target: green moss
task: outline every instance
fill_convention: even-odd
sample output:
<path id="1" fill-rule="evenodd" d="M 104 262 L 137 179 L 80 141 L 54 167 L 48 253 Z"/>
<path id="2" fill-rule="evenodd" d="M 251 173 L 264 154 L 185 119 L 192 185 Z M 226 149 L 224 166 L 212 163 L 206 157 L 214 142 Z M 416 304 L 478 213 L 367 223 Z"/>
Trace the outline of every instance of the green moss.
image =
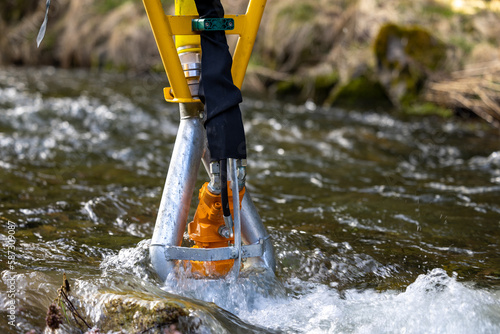
<path id="1" fill-rule="evenodd" d="M 273 86 L 276 94 L 276 98 L 294 103 L 303 103 L 308 100 L 312 100 L 318 104 L 322 104 L 327 98 L 332 90 L 337 84 L 339 80 L 338 72 L 333 71 L 328 73 L 319 75 L 311 75 L 295 76 L 290 79 L 276 82 Z"/>
<path id="2" fill-rule="evenodd" d="M 330 89 L 337 84 L 339 80 L 339 76 L 337 72 L 333 72 L 326 74 L 317 76 L 315 79 L 315 88 L 319 90 L 322 89 Z"/>
<path id="3" fill-rule="evenodd" d="M 423 7 L 422 12 L 424 15 L 433 16 L 440 16 L 440 17 L 448 19 L 452 17 L 457 14 L 449 7 L 437 3 L 431 2 L 428 3 Z"/>
<path id="4" fill-rule="evenodd" d="M 417 99 L 429 74 L 436 70 L 440 69 L 446 58 L 447 46 L 429 32 L 421 27 L 417 26 L 405 27 L 390 23 L 383 26 L 380 30 L 375 40 L 374 46 L 374 52 L 377 60 L 378 72 L 387 91 L 391 95 L 391 100 L 396 102 L 398 107 L 405 108 L 412 105 Z"/>
<path id="5" fill-rule="evenodd" d="M 403 108 L 403 112 L 410 115 L 421 115 L 419 116 L 436 115 L 444 118 L 448 118 L 453 115 L 453 111 L 449 109 L 438 106 L 432 103 L 421 103 L 417 104 L 413 104 L 405 108 Z"/>
<path id="6" fill-rule="evenodd" d="M 282 100 L 286 100 L 299 103 L 298 99 L 304 87 L 303 83 L 297 82 L 292 79 L 290 80 L 277 82 L 275 86 L 276 90 L 276 95 L 278 99 Z"/>
<path id="7" fill-rule="evenodd" d="M 339 81 L 339 76 L 337 72 L 333 71 L 333 72 L 315 77 L 314 80 L 314 96 L 313 98 L 316 103 L 321 104 L 326 100 L 331 92 L 338 83 Z"/>
<path id="8" fill-rule="evenodd" d="M 359 77 L 355 78 L 345 85 L 338 88 L 326 102 L 331 105 L 349 108 L 371 108 L 376 107 L 391 108 L 392 104 L 383 87 L 378 81 L 375 81 L 364 75 Z"/>
<path id="9" fill-rule="evenodd" d="M 427 77 L 426 73 L 422 71 L 418 68 L 411 66 L 406 66 L 400 72 L 398 77 L 394 78 L 392 84 L 393 88 L 399 85 L 404 85 L 405 89 L 403 93 L 399 96 L 399 100 L 400 106 L 404 108 L 413 104 L 418 98 L 419 94 L 423 87 Z"/>
<path id="10" fill-rule="evenodd" d="M 376 58 L 380 65 L 387 66 L 390 64 L 387 58 L 388 46 L 389 40 L 389 36 L 401 37 L 401 32 L 397 25 L 393 24 L 386 24 L 380 28 L 379 32 L 374 42 L 373 47 Z"/>
<path id="11" fill-rule="evenodd" d="M 175 303 L 171 302 L 163 302 L 154 303 L 139 299 L 133 298 L 129 298 L 123 299 L 119 297 L 112 299 L 104 305 L 106 317 L 106 321 L 102 330 L 111 331 L 125 330 L 129 332 L 139 333 L 152 332 L 159 332 L 163 333 L 162 329 L 168 329 L 170 325 L 179 323 L 180 318 L 187 318 L 189 315 L 188 311 L 184 309 Z"/>
<path id="12" fill-rule="evenodd" d="M 130 70 L 130 66 L 124 63 L 117 63 L 113 62 L 113 60 L 103 55 L 101 55 L 93 54 L 92 56 L 91 54 L 91 59 L 90 68 L 95 69 L 103 69 L 109 71 L 122 72 L 126 72 Z"/>
<path id="13" fill-rule="evenodd" d="M 382 65 L 391 68 L 398 68 L 399 62 L 392 57 L 389 42 L 394 39 L 399 39 L 404 48 L 405 56 L 422 65 L 429 69 L 434 70 L 442 63 L 446 56 L 446 45 L 433 36 L 426 30 L 418 26 L 406 27 L 399 26 L 392 23 L 382 26 L 374 42 L 374 52 L 378 62 Z"/>
<path id="14" fill-rule="evenodd" d="M 429 32 L 418 27 L 415 27 L 408 29 L 406 33 L 408 40 L 405 50 L 409 56 L 431 70 L 435 70 L 442 62 L 445 58 L 446 54 L 446 48 L 444 44 L 434 37 Z"/>

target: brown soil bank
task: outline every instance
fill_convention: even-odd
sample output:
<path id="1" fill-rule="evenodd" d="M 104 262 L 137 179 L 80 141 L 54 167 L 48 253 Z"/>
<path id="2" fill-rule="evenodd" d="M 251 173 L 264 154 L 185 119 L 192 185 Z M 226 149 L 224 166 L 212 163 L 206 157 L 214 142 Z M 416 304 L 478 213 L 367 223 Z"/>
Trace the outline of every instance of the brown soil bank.
<path id="1" fill-rule="evenodd" d="M 450 109 L 470 109 L 493 124 L 497 124 L 500 100 L 498 86 L 500 81 L 497 65 L 500 58 L 500 0 L 458 2 L 449 0 L 354 0 L 311 0 L 307 1 L 282 0 L 268 2 L 245 82 L 245 90 L 301 104 L 309 99 L 317 104 L 336 105 L 350 108 L 369 107 L 397 108 L 412 113 L 433 113 L 450 114 Z M 40 48 L 36 48 L 35 39 L 44 14 L 44 1 L 32 0 L 7 0 L 0 3 L 0 64 L 76 66 L 123 69 L 142 71 L 161 69 L 161 64 L 141 0 L 83 0 L 79 1 L 53 0 L 46 37 Z M 466 71 L 470 67 L 477 67 L 480 62 L 489 88 L 456 95 L 443 90 L 443 85 L 456 89 L 463 86 L 450 84 L 475 71 Z M 223 1 L 227 13 L 243 13 L 248 0 Z M 173 0 L 162 2 L 168 11 L 172 6 Z"/>

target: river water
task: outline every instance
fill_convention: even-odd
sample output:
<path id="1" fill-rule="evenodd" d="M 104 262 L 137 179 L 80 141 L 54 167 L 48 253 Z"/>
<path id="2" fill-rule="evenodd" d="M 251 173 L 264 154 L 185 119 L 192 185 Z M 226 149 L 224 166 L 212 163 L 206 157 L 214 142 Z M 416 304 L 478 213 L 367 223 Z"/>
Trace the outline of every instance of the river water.
<path id="1" fill-rule="evenodd" d="M 238 280 L 160 282 L 149 265 L 148 250 L 179 119 L 177 106 L 162 101 L 163 75 L 112 74 L 73 70 L 1 68 L 0 73 L 0 180 L 1 252 L 0 332 L 7 333 L 43 332 L 47 307 L 56 297 L 65 271 L 72 288 L 73 300 L 91 324 L 103 328 L 110 315 L 104 310 L 112 295 L 148 303 L 169 300 L 190 310 L 191 324 L 180 325 L 180 330 L 203 333 L 500 333 L 500 134 L 478 120 L 407 117 L 381 110 L 355 111 L 318 107 L 311 103 L 298 106 L 247 98 L 242 105 L 249 151 L 247 186 L 274 242 L 278 265 L 276 277 L 250 271 Z M 77 327 L 64 324 L 62 332 L 79 332 Z M 201 171 L 197 188 L 208 179 Z M 10 314 L 14 313 L 16 327 L 12 327 Z M 193 199 L 191 215 L 197 203 Z"/>

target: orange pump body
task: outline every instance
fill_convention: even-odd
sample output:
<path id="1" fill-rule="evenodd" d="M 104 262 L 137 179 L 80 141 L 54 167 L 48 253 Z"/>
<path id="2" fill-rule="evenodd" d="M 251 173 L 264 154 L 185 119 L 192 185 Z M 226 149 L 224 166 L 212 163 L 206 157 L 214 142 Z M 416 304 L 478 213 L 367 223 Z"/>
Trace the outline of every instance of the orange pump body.
<path id="1" fill-rule="evenodd" d="M 227 247 L 230 243 L 234 243 L 234 238 L 228 238 L 222 237 L 219 233 L 219 229 L 225 225 L 220 194 L 213 194 L 208 188 L 208 183 L 206 183 L 200 188 L 199 195 L 199 203 L 193 221 L 188 224 L 188 230 L 189 238 L 195 242 L 194 248 L 210 248 Z M 230 260 L 212 261 L 189 261 L 191 266 L 191 272 L 196 276 L 223 277 L 230 271 L 235 261 L 231 259 Z M 229 205 L 231 212 L 233 212 L 232 191 L 229 183 L 228 188 Z M 239 191 L 239 203 L 241 209 L 241 202 L 245 192 L 245 187 Z"/>

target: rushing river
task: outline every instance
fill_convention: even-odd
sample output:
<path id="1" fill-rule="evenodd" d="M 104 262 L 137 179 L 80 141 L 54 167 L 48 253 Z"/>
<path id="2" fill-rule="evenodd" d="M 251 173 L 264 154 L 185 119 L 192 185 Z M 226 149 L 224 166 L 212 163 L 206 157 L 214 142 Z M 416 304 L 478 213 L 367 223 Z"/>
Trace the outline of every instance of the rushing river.
<path id="1" fill-rule="evenodd" d="M 111 295 L 149 302 L 169 300 L 190 310 L 190 319 L 198 323 L 178 327 L 185 332 L 207 333 L 500 333 L 500 134 L 478 120 L 400 117 L 383 110 L 355 111 L 317 107 L 312 103 L 296 106 L 247 98 L 242 106 L 249 150 L 247 187 L 273 239 L 278 265 L 276 277 L 249 273 L 237 280 L 202 281 L 186 280 L 164 285 L 158 280 L 149 264 L 148 249 L 179 120 L 177 106 L 163 102 L 162 89 L 166 84 L 163 75 L 129 75 L 43 69 L 0 68 L 0 187 L 1 247 L 0 333 L 43 332 L 47 307 L 56 298 L 64 271 L 70 282 L 75 302 L 92 325 L 101 326 L 109 316 L 103 310 Z M 198 187 L 207 180 L 206 172 L 200 171 Z M 77 328 L 65 325 L 62 332 L 79 332 Z M 15 328 L 8 316 L 14 313 Z M 197 202 L 193 199 L 191 217 Z"/>

